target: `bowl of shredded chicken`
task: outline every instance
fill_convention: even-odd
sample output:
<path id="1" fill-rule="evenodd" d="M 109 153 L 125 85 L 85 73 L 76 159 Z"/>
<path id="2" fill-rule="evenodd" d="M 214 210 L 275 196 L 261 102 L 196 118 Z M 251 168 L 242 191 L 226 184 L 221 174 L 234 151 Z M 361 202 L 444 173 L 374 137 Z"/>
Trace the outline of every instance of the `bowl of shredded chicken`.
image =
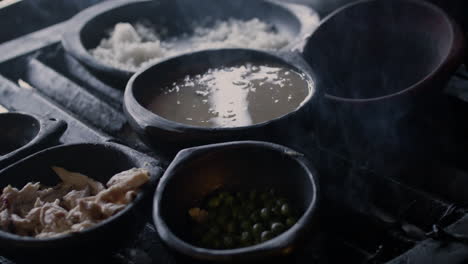
<path id="1" fill-rule="evenodd" d="M 140 168 L 134 168 L 119 173 L 110 178 L 108 182 L 104 184 L 77 172 L 71 172 L 59 167 L 51 167 L 62 182 L 53 187 L 45 186 L 38 182 L 30 182 L 20 189 L 9 185 L 3 189 L 0 199 L 0 230 L 18 235 L 39 238 L 48 238 L 82 231 L 112 217 L 124 209 L 133 201 L 140 190 L 150 179 L 148 170 Z"/>

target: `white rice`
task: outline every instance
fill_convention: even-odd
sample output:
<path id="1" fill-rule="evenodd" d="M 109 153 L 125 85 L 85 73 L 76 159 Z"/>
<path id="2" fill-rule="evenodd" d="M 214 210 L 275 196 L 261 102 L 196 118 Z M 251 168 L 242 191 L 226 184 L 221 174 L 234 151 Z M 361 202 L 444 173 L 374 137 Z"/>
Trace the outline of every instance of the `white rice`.
<path id="1" fill-rule="evenodd" d="M 140 23 L 133 25 L 126 23 L 117 23 L 108 38 L 102 39 L 98 47 L 90 50 L 91 54 L 100 61 L 111 66 L 125 70 L 135 71 L 151 63 L 173 56 L 188 52 L 206 49 L 219 48 L 248 48 L 266 50 L 277 50 L 287 45 L 288 41 L 288 37 L 275 31 L 271 25 L 270 25 L 255 18 L 247 21 L 231 19 L 226 21 L 219 21 L 215 23 L 213 27 L 195 27 L 193 35 L 186 35 L 176 38 L 161 40 L 160 35 L 165 35 L 164 29 L 157 34 L 153 27 Z"/>

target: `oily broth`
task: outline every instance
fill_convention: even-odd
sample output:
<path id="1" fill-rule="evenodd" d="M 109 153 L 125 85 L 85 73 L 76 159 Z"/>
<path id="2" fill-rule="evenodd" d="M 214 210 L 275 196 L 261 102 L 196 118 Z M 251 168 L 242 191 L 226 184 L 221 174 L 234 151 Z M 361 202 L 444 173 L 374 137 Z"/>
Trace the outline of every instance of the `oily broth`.
<path id="1" fill-rule="evenodd" d="M 160 90 L 145 107 L 165 119 L 185 124 L 206 127 L 238 127 L 256 124 L 280 117 L 298 108 L 313 92 L 313 84 L 304 75 L 284 66 L 271 64 L 246 64 L 227 67 L 213 68 L 202 74 L 189 75 Z"/>

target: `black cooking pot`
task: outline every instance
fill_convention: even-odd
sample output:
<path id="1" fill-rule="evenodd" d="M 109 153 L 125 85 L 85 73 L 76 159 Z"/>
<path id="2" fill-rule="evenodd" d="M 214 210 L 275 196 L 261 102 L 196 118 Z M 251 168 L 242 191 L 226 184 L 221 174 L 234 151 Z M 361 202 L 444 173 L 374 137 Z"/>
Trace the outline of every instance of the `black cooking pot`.
<path id="1" fill-rule="evenodd" d="M 462 61 L 464 37 L 459 28 L 441 9 L 425 1 L 403 0 L 387 1 L 365 0 L 345 6 L 326 17 L 308 40 L 303 53 L 305 59 L 310 65 L 316 76 L 316 86 L 324 90 L 325 95 L 317 110 L 318 116 L 310 122 L 317 121 L 316 129 L 322 144 L 330 146 L 346 153 L 353 159 L 359 160 L 364 163 L 374 159 L 380 159 L 381 165 L 388 168 L 393 161 L 406 159 L 430 149 L 428 142 L 420 142 L 418 135 L 431 132 L 419 130 L 412 120 L 430 113 L 437 105 L 431 104 L 443 97 L 442 90 L 450 77 Z"/>
<path id="2" fill-rule="evenodd" d="M 21 159 L 54 143 L 53 141 L 57 141 L 67 128 L 67 124 L 63 121 L 59 120 L 39 117 L 34 115 L 16 112 L 0 113 L 0 169 L 5 167 Z"/>
<path id="3" fill-rule="evenodd" d="M 146 168 L 150 174 L 150 182 L 141 189 L 134 201 L 116 215 L 80 232 L 42 239 L 20 236 L 0 230 L 0 254 L 21 261 L 23 257 L 28 260 L 35 259 L 40 263 L 52 261 L 62 261 L 73 256 L 69 261 L 89 258 L 85 262 L 89 262 L 91 257 L 108 252 L 131 241 L 138 233 L 141 226 L 147 220 L 146 216 L 156 184 L 162 171 L 157 160 L 124 146 L 111 143 L 81 143 L 83 144 L 63 145 L 44 150 L 26 158 L 0 171 L 0 190 L 10 184 L 14 187 L 21 188 L 29 182 L 37 182 L 49 186 L 55 186 L 61 179 L 51 170 L 52 165 L 62 167 L 70 171 L 82 173 L 102 183 L 106 183 L 112 176 L 122 171 L 134 168 Z M 78 248 L 82 254 L 77 254 Z"/>
<path id="4" fill-rule="evenodd" d="M 226 20 L 230 18 L 245 20 L 255 18 L 271 23 L 281 32 L 289 36 L 290 44 L 283 50 L 288 50 L 293 47 L 297 47 L 298 43 L 311 33 L 318 23 L 318 16 L 313 10 L 306 6 L 284 3 L 278 1 L 262 0 L 258 1 L 240 0 L 236 1 L 222 0 L 179 0 L 173 1 L 129 0 L 107 1 L 82 11 L 68 23 L 70 29 L 63 35 L 63 44 L 66 50 L 72 55 L 95 71 L 109 76 L 127 80 L 134 72 L 120 69 L 107 65 L 94 58 L 87 50 L 97 47 L 100 42 L 118 22 L 135 22 L 143 20 L 149 21 L 157 28 L 167 29 L 168 38 L 180 36 L 185 33 L 192 33 L 195 25 L 200 23 L 213 22 L 217 20 Z"/>
<path id="5" fill-rule="evenodd" d="M 319 91 L 315 90 L 299 108 L 283 116 L 261 123 L 239 127 L 205 127 L 189 125 L 175 122 L 157 115 L 144 107 L 150 98 L 155 95 L 155 90 L 162 89 L 176 80 L 184 77 L 189 74 L 202 72 L 210 68 L 216 68 L 250 62 L 259 63 L 270 63 L 283 65 L 296 71 L 304 73 L 309 80 L 313 81 L 310 70 L 302 59 L 292 54 L 285 54 L 281 57 L 265 52 L 241 49 L 222 49 L 197 52 L 176 57 L 148 67 L 135 74 L 128 82 L 124 97 L 124 110 L 133 129 L 147 142 L 151 145 L 172 152 L 191 146 L 235 140 L 261 140 L 272 141 L 286 144 L 291 139 L 295 137 L 303 130 L 305 117 L 309 114 L 311 106 L 318 96 Z"/>
<path id="6" fill-rule="evenodd" d="M 231 261 L 238 262 L 263 260 L 267 257 L 288 255 L 297 247 L 316 221 L 318 197 L 317 182 L 318 175 L 311 165 L 303 155 L 291 149 L 271 143 L 254 141 L 239 141 L 198 147 L 182 150 L 168 168 L 162 178 L 155 195 L 153 217 L 158 232 L 164 242 L 171 248 L 182 254 L 199 259 L 217 261 Z M 289 200 L 298 211 L 300 216 L 296 224 L 280 235 L 263 243 L 252 246 L 233 249 L 219 250 L 202 248 L 192 244 L 190 225 L 187 212 L 205 197 L 214 191 L 220 189 L 232 189 L 238 191 L 263 190 L 267 188 L 273 188 Z"/>

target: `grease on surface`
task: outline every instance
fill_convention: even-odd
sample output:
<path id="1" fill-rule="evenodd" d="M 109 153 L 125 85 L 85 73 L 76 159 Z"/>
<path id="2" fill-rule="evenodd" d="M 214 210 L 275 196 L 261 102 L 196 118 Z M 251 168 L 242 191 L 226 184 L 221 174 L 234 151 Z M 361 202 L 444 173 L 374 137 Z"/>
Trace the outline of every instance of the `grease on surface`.
<path id="1" fill-rule="evenodd" d="M 283 116 L 299 108 L 302 104 L 313 92 L 313 83 L 303 75 L 292 70 L 278 65 L 246 64 L 243 65 L 210 69 L 206 73 L 195 75 L 188 75 L 181 79 L 176 81 L 171 85 L 160 90 L 146 106 L 149 110 L 166 119 L 173 121 L 190 125 L 206 127 L 238 127 L 261 123 Z"/>

